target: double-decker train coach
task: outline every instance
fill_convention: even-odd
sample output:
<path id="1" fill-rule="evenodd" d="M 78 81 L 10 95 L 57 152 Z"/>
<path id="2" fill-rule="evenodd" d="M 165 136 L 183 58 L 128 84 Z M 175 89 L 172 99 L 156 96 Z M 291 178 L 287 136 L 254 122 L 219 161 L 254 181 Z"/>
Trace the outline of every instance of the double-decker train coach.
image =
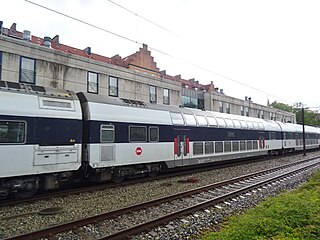
<path id="1" fill-rule="evenodd" d="M 265 155 L 281 154 L 303 149 L 303 131 L 301 125 L 202 110 L 157 104 L 86 93 L 74 93 L 70 91 L 12 82 L 0 81 L 0 198 L 13 194 L 19 197 L 27 197 L 33 195 L 38 189 L 47 190 L 54 189 L 74 181 L 86 181 L 99 182 L 111 180 L 115 182 L 141 174 L 152 176 L 167 169 L 188 166 L 196 167 L 200 164 Z M 320 142 L 320 129 L 305 125 L 306 149 L 319 148 Z"/>
<path id="2" fill-rule="evenodd" d="M 134 100 L 114 98 L 106 96 L 99 96 L 87 93 L 77 93 L 82 105 L 84 125 L 84 149 L 83 153 L 86 175 L 97 181 L 113 179 L 113 181 L 122 181 L 124 178 L 142 173 L 146 173 L 152 176 L 165 169 L 198 164 L 263 155 L 279 154 L 299 150 L 303 148 L 302 126 L 297 124 L 279 122 L 268 120 L 187 108 L 146 103 Z M 306 126 L 307 148 L 319 148 L 319 128 Z"/>
<path id="3" fill-rule="evenodd" d="M 6 197 L 8 194 L 13 193 L 20 197 L 25 197 L 33 194 L 39 189 L 51 189 L 58 188 L 61 183 L 69 181 L 73 174 L 81 165 L 82 117 L 80 103 L 77 97 L 74 93 L 67 91 L 4 81 L 0 81 L 0 197 Z"/>

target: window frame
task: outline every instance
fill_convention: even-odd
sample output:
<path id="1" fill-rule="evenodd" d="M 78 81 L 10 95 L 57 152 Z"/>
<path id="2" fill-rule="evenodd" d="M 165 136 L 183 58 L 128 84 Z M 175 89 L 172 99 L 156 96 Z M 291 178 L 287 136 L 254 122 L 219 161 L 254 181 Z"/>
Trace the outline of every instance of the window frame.
<path id="1" fill-rule="evenodd" d="M 2 51 L 0 51 L 0 81 L 2 78 Z"/>
<path id="2" fill-rule="evenodd" d="M 152 103 L 157 103 L 157 87 L 153 85 L 149 85 L 149 102 Z M 152 97 L 154 97 L 154 100 L 152 100 Z"/>
<path id="3" fill-rule="evenodd" d="M 98 94 L 99 92 L 99 74 L 95 72 L 89 71 L 87 73 L 87 92 L 90 93 Z M 90 86 L 91 86 L 90 82 L 91 83 L 94 81 L 90 81 L 90 77 L 89 76 L 91 75 L 95 75 L 96 77 L 95 83 L 96 91 L 90 91 Z"/>
<path id="4" fill-rule="evenodd" d="M 140 142 L 147 142 L 147 138 L 148 136 L 147 132 L 147 128 L 148 127 L 144 126 L 130 125 L 129 127 L 129 131 L 127 132 L 129 132 L 128 136 L 129 138 L 129 142 L 137 143 Z M 142 127 L 145 131 L 145 133 L 144 140 L 132 140 L 131 137 L 132 139 L 131 135 L 132 131 L 130 130 L 133 128 L 141 128 L 142 130 Z"/>
<path id="5" fill-rule="evenodd" d="M 19 83 L 36 84 L 36 59 L 22 56 L 20 56 L 20 60 L 19 73 Z M 24 81 L 22 81 L 22 69 L 23 61 L 24 59 L 28 60 L 32 60 L 33 62 L 33 77 L 32 82 Z"/>
<path id="6" fill-rule="evenodd" d="M 220 113 L 224 113 L 224 102 L 223 101 L 219 101 L 219 111 Z"/>
<path id="7" fill-rule="evenodd" d="M 203 155 L 204 153 L 204 151 L 203 142 L 199 141 L 195 142 L 193 142 L 193 155 Z"/>
<path id="8" fill-rule="evenodd" d="M 115 126 L 111 124 L 101 124 L 100 127 L 100 142 L 103 143 L 114 143 L 115 141 Z M 113 137 L 112 141 L 103 141 L 102 138 L 102 131 L 111 131 L 109 130 L 105 130 L 101 129 L 104 127 L 112 127 L 112 131 L 113 135 L 111 136 Z"/>
<path id="9" fill-rule="evenodd" d="M 185 125 L 185 121 L 184 118 L 181 113 L 171 112 L 170 111 L 170 116 L 172 124 L 175 125 Z"/>
<path id="10" fill-rule="evenodd" d="M 118 78 L 113 76 L 109 76 L 108 81 L 108 96 L 117 97 L 119 96 L 119 80 Z M 115 85 L 111 85 L 111 80 L 115 80 L 116 82 L 116 87 Z M 111 93 L 114 91 L 111 91 L 111 86 L 115 88 L 115 93 Z"/>
<path id="11" fill-rule="evenodd" d="M 148 138 L 149 142 L 159 142 L 159 127 L 151 126 L 149 127 Z M 151 140 L 151 129 L 156 129 L 157 131 L 157 140 Z"/>
<path id="12" fill-rule="evenodd" d="M 21 145 L 26 143 L 27 133 L 27 122 L 22 120 L 21 121 L 13 120 L 0 120 L 0 124 L 2 122 L 19 123 L 23 123 L 24 127 L 23 128 L 23 141 L 19 142 L 1 142 L 0 140 L 0 145 Z"/>
<path id="13" fill-rule="evenodd" d="M 166 88 L 164 88 L 163 91 L 163 104 L 166 105 L 170 105 L 170 90 Z M 167 98 L 167 102 L 166 100 Z M 168 94 L 165 94 L 166 93 Z"/>

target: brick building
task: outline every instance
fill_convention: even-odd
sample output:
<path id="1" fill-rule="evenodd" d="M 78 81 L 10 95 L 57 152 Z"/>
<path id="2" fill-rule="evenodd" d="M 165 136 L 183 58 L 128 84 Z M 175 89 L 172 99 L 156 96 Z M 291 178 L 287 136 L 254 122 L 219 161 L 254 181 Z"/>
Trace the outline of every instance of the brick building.
<path id="1" fill-rule="evenodd" d="M 179 75 L 172 76 L 167 74 L 165 70 L 160 70 L 145 44 L 135 53 L 123 58 L 118 55 L 111 57 L 106 57 L 92 52 L 90 47 L 79 49 L 60 43 L 58 34 L 52 38 L 32 36 L 30 31 L 17 31 L 15 22 L 10 28 L 4 28 L 0 21 L 0 79 L 5 81 L 18 82 L 72 90 L 76 92 L 88 92 L 93 94 L 108 95 L 114 97 L 137 100 L 159 104 L 183 106 L 234 114 L 289 122 L 296 122 L 294 114 L 254 103 L 249 99 L 238 99 L 224 94 L 222 90 L 218 91 L 212 82 L 206 85 L 201 84 L 194 79 L 185 80 Z"/>

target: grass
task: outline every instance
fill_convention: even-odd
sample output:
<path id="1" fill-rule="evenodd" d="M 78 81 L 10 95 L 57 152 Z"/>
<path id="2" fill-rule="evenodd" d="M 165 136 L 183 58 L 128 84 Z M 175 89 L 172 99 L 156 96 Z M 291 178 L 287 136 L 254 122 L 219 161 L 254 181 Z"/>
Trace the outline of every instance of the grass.
<path id="1" fill-rule="evenodd" d="M 213 240 L 217 239 L 222 240 L 293 240 L 313 240 L 320 239 L 320 171 L 317 171 L 309 181 L 296 190 L 286 193 L 276 197 L 269 198 L 261 203 L 256 207 L 239 216 L 232 216 L 222 225 L 220 231 L 212 233 L 202 238 L 204 240 Z"/>

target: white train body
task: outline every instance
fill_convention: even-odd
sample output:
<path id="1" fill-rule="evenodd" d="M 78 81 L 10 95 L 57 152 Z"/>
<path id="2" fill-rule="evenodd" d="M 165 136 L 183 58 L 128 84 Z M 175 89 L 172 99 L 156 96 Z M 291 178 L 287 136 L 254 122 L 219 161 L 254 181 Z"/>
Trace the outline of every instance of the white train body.
<path id="1" fill-rule="evenodd" d="M 57 189 L 62 183 L 77 179 L 94 181 L 117 180 L 143 173 L 153 175 L 166 168 L 172 168 L 262 155 L 283 153 L 303 149 L 302 132 L 301 125 L 206 111 L 145 103 L 138 101 L 101 96 L 85 93 L 74 94 L 68 91 L 1 81 L 0 86 L 0 197 L 15 193 L 23 197 L 39 189 Z M 306 148 L 319 148 L 320 128 L 306 126 Z"/>
<path id="2" fill-rule="evenodd" d="M 66 176 L 81 167 L 81 159 L 82 115 L 80 103 L 76 96 L 66 91 L 55 91 L 38 87 L 34 89 L 24 84 L 17 84 L 2 82 L 2 87 L 0 93 L 0 178 L 3 184 L 7 184 L 12 191 L 17 190 L 27 190 L 31 188 L 36 188 L 40 180 L 46 183 L 44 188 L 49 189 L 58 186 L 57 180 L 61 180 L 62 174 Z M 6 195 L 6 188 L 2 189 L 0 183 L 0 194 Z"/>

